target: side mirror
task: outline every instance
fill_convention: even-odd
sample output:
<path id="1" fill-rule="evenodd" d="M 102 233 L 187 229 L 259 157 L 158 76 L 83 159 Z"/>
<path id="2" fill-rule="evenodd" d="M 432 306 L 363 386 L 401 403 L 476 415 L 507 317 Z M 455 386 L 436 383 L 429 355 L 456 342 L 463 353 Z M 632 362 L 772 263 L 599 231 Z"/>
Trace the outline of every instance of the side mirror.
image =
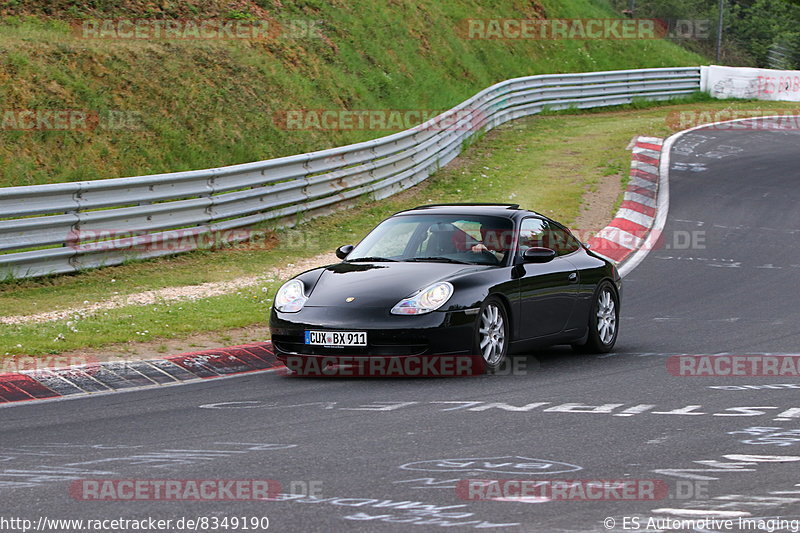
<path id="1" fill-rule="evenodd" d="M 350 253 L 354 249 L 354 245 L 343 245 L 336 249 L 335 254 L 339 259 L 344 260 Z"/>
<path id="2" fill-rule="evenodd" d="M 556 257 L 556 251 L 548 248 L 540 247 L 531 247 L 524 252 L 523 257 L 523 261 L 526 263 L 547 263 Z"/>

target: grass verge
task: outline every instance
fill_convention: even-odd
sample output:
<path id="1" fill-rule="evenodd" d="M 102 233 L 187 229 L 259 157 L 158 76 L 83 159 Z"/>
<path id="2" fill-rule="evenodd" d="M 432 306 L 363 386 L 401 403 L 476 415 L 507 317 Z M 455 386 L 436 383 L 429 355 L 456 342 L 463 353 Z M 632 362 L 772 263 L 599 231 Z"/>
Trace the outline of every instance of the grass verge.
<path id="1" fill-rule="evenodd" d="M 298 109 L 353 110 L 445 110 L 497 81 L 524 75 L 702 64 L 704 59 L 670 41 L 617 39 L 504 40 L 463 38 L 465 19 L 578 18 L 620 17 L 605 0 L 553 0 L 480 2 L 472 0 L 317 1 L 218 0 L 152 1 L 13 0 L 0 3 L 0 98 L 4 110 L 79 110 L 97 119 L 91 128 L 16 130 L 15 123 L 0 131 L 0 186 L 87 180 L 216 167 L 317 150 L 378 137 L 389 132 L 348 128 L 294 130 L 280 125 L 281 113 Z M 69 24 L 77 19 L 115 19 L 251 19 L 271 21 L 318 21 L 320 26 L 308 35 L 255 39 L 134 39 L 118 38 L 86 39 Z"/>

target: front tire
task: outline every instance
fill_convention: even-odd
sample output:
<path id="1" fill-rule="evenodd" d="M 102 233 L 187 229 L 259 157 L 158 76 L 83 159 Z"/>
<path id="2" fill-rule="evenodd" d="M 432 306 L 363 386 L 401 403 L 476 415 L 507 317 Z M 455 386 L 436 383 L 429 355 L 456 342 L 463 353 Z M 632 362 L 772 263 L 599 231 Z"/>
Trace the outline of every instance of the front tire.
<path id="1" fill-rule="evenodd" d="M 617 339 L 619 319 L 619 298 L 611 283 L 606 281 L 600 284 L 595 294 L 589 317 L 588 334 L 585 342 L 577 344 L 572 344 L 572 348 L 579 353 L 609 353 L 613 348 Z"/>
<path id="2" fill-rule="evenodd" d="M 510 338 L 510 332 L 508 316 L 505 307 L 497 297 L 488 297 L 480 308 L 474 334 L 473 351 L 482 357 L 486 373 L 493 373 L 505 363 L 507 357 Z"/>

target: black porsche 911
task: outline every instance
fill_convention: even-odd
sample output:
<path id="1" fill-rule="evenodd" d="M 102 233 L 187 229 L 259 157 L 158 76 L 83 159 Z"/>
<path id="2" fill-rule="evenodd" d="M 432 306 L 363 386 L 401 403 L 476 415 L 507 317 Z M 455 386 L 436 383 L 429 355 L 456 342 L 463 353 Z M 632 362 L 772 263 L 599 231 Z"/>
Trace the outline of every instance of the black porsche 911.
<path id="1" fill-rule="evenodd" d="M 400 212 L 382 222 L 357 245 L 344 245 L 335 251 L 341 262 L 302 273 L 283 285 L 276 294 L 270 318 L 272 341 L 279 360 L 317 358 L 340 355 L 401 357 L 431 355 L 479 355 L 489 372 L 502 366 L 508 354 L 550 345 L 569 344 L 580 352 L 609 352 L 617 340 L 622 279 L 613 264 L 589 250 L 562 225 L 538 213 L 522 209 L 517 204 L 444 204 L 423 206 Z"/>

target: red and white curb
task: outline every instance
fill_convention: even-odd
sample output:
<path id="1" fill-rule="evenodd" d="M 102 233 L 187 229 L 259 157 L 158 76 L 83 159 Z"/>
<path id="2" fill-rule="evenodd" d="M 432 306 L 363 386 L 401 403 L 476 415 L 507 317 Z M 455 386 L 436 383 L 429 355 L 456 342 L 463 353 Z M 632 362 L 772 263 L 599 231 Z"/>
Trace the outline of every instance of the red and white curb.
<path id="1" fill-rule="evenodd" d="M 634 142 L 629 182 L 620 207 L 611 223 L 588 241 L 592 251 L 618 264 L 622 263 L 634 252 L 642 248 L 647 241 L 657 215 L 660 177 L 659 167 L 661 158 L 663 139 L 639 136 Z"/>
<path id="2" fill-rule="evenodd" d="M 49 368 L 0 374 L 0 406 L 23 401 L 53 399 L 70 396 L 112 392 L 124 389 L 153 387 L 187 382 L 194 380 L 210 379 L 246 373 L 282 368 L 283 364 L 276 359 L 270 342 L 262 342 L 217 349 L 173 355 L 160 359 L 136 361 L 115 361 L 78 365 L 65 368 Z"/>

